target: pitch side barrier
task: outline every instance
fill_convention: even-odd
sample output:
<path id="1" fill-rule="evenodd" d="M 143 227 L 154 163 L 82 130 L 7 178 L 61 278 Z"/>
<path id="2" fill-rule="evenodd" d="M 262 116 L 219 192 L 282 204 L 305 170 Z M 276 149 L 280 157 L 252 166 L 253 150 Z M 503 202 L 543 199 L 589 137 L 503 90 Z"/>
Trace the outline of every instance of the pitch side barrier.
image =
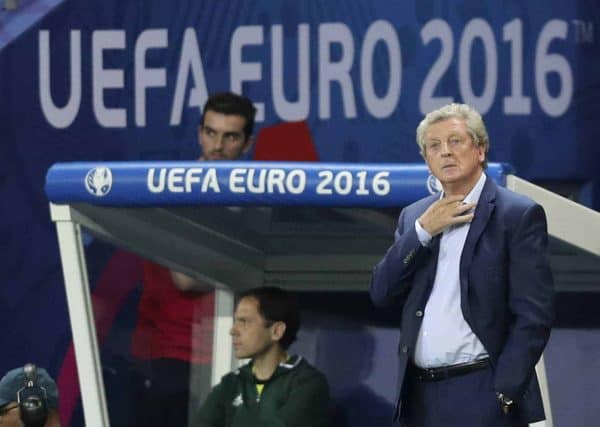
<path id="1" fill-rule="evenodd" d="M 56 223 L 82 398 L 85 420 L 87 426 L 108 426 L 109 422 L 83 247 L 81 236 L 82 214 L 76 207 L 82 204 L 118 208 L 205 205 L 238 206 L 289 206 L 395 208 L 401 207 L 440 190 L 440 185 L 423 164 L 355 164 L 287 162 L 195 162 L 129 162 L 61 163 L 53 165 L 47 173 L 45 190 L 49 200 L 52 218 Z M 232 324 L 233 294 L 232 289 L 216 289 L 212 377 L 214 385 L 234 364 L 229 333 Z M 513 170 L 508 164 L 493 163 L 488 165 L 487 176 L 503 186 L 507 186 L 507 177 Z M 552 426 L 546 379 L 543 360 L 537 365 L 548 420 L 539 426 Z"/>
<path id="2" fill-rule="evenodd" d="M 427 167 L 422 164 L 357 164 L 290 162 L 196 162 L 183 162 L 58 163 L 49 169 L 46 182 L 46 192 L 51 202 L 59 204 L 81 202 L 107 206 L 133 206 L 222 205 L 255 205 L 276 206 L 281 205 L 365 207 L 396 207 L 406 205 L 440 189 L 438 181 L 429 175 Z M 490 164 L 487 171 L 489 176 L 502 186 L 506 186 L 506 175 L 513 170 L 507 164 Z"/>

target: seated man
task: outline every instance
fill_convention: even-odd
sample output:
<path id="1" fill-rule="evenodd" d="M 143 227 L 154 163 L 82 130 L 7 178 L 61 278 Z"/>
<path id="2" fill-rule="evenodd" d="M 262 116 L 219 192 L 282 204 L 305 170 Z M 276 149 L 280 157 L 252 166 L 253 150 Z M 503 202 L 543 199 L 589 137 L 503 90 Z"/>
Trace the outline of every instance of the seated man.
<path id="1" fill-rule="evenodd" d="M 298 305 L 290 293 L 274 287 L 262 287 L 249 290 L 239 295 L 234 317 L 234 324 L 231 331 L 236 358 L 250 358 L 249 363 L 223 377 L 220 383 L 213 388 L 200 410 L 200 427 L 280 426 L 291 427 L 322 427 L 329 426 L 329 392 L 326 378 L 299 355 L 288 355 L 287 350 L 295 339 L 300 325 L 300 317 Z"/>
<path id="2" fill-rule="evenodd" d="M 58 413 L 58 392 L 56 384 L 44 369 L 38 368 L 31 364 L 27 364 L 23 367 L 17 368 L 10 371 L 0 380 L 0 426 L 17 427 L 61 427 Z"/>

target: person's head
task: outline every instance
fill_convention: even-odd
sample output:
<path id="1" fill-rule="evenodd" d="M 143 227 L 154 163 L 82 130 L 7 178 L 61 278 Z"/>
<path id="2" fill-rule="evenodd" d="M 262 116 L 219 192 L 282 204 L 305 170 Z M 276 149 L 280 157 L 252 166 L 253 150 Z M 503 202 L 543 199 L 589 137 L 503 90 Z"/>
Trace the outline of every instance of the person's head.
<path id="1" fill-rule="evenodd" d="M 487 154 L 489 150 L 489 139 L 484 123 L 480 114 L 468 105 L 453 103 L 428 113 L 417 127 L 416 140 L 422 155 L 433 174 L 444 184 L 455 182 L 468 181 L 479 174 L 479 172 L 487 167 Z"/>
<path id="2" fill-rule="evenodd" d="M 53 427 L 60 426 L 58 415 L 58 390 L 56 384 L 46 371 L 41 368 L 30 368 L 34 365 L 26 365 L 29 369 L 26 374 L 26 368 L 22 367 L 11 370 L 0 380 L 0 426 L 20 427 L 25 426 L 36 426 Z"/>
<path id="3" fill-rule="evenodd" d="M 198 141 L 202 148 L 202 160 L 234 160 L 238 158 L 250 148 L 255 119 L 256 109 L 248 98 L 229 92 L 222 92 L 210 96 L 204 106 L 201 119 L 198 128 Z"/>
<path id="4" fill-rule="evenodd" d="M 234 316 L 234 324 L 231 330 L 236 358 L 253 358 L 265 354 L 274 348 L 283 352 L 295 341 L 300 325 L 300 313 L 297 301 L 293 294 L 276 287 L 261 287 L 248 290 L 238 295 L 236 308 Z"/>

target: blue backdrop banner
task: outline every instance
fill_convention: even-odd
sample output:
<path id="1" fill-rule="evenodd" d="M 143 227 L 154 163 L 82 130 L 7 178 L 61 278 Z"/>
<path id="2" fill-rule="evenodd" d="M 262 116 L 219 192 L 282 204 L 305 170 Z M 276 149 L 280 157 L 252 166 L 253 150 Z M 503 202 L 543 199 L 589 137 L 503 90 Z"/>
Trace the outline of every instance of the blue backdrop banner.
<path id="1" fill-rule="evenodd" d="M 218 186 L 222 196 L 243 189 L 248 197 L 261 185 L 285 193 L 289 203 L 316 202 L 336 197 L 359 204 L 365 191 L 387 206 L 402 201 L 393 165 L 422 163 L 415 140 L 415 128 L 425 113 L 451 101 L 469 103 L 481 112 L 491 135 L 490 161 L 511 164 L 518 176 L 543 183 L 561 183 L 584 188 L 591 205 L 598 210 L 600 197 L 600 128 L 597 117 L 600 94 L 599 2 L 584 0 L 481 1 L 477 0 L 360 0 L 341 2 L 318 0 L 199 0 L 170 2 L 155 0 L 23 0 L 21 11 L 0 11 L 0 124 L 2 128 L 0 148 L 0 251 L 0 323 L 8 327 L 1 339 L 0 367 L 5 371 L 30 361 L 45 367 L 55 376 L 61 369 L 71 339 L 55 232 L 43 186 L 50 166 L 59 162 L 90 162 L 93 166 L 73 174 L 80 195 L 102 202 L 119 193 L 121 172 L 111 162 L 193 161 L 201 155 L 197 139 L 201 107 L 211 92 L 230 90 L 250 97 L 258 110 L 254 147 L 244 160 L 289 160 L 288 154 L 338 165 L 331 169 L 303 166 L 307 186 L 296 196 L 303 175 L 284 166 L 242 166 L 234 166 L 223 176 L 208 177 L 209 164 L 177 166 L 157 163 L 150 181 L 148 168 L 138 179 L 166 201 L 198 202 L 204 184 L 207 194 Z M 93 271 L 100 275 L 104 260 L 90 256 L 87 261 L 101 265 Z M 304 126 L 302 134 L 282 125 L 291 123 Z M 114 189 L 106 191 L 108 171 L 112 174 Z M 423 186 L 424 168 L 414 176 Z M 277 152 L 278 159 L 256 155 Z M 325 197 L 315 195 L 320 185 Z"/>

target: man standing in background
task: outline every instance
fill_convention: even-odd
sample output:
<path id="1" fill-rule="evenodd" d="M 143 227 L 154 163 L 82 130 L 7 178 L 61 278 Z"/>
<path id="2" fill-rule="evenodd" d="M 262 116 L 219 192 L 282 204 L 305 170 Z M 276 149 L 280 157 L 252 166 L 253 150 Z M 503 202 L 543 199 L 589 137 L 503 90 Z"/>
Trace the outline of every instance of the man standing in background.
<path id="1" fill-rule="evenodd" d="M 173 271 L 149 261 L 143 261 L 143 285 L 131 349 L 135 359 L 131 379 L 132 384 L 130 425 L 142 427 L 180 427 L 188 425 L 188 414 L 201 403 L 202 390 L 209 390 L 212 355 L 214 296 L 212 287 L 182 273 Z M 203 151 L 199 161 L 236 160 L 251 147 L 256 109 L 248 98 L 227 92 L 214 94 L 206 101 L 198 129 L 198 141 Z M 190 382 L 192 376 L 199 377 L 199 381 Z"/>

